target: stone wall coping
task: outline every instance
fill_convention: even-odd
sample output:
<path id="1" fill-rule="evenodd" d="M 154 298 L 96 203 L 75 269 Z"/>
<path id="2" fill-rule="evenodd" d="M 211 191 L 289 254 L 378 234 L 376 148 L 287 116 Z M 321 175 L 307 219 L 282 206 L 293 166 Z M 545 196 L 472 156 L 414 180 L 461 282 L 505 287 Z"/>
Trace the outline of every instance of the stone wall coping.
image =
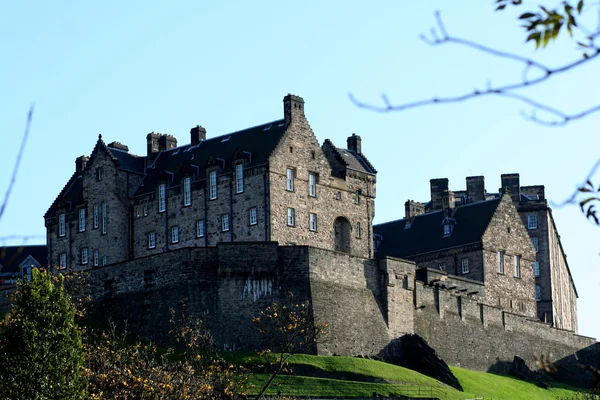
<path id="1" fill-rule="evenodd" d="M 416 269 L 418 270 L 416 271 L 423 270 L 424 270 L 428 272 L 431 272 L 442 275 L 446 275 L 449 279 L 466 282 L 472 284 L 478 285 L 484 287 L 486 286 L 483 282 L 476 280 L 459 276 L 451 274 L 449 274 L 445 271 L 442 271 L 434 268 L 426 267 L 421 267 Z"/>
<path id="2" fill-rule="evenodd" d="M 389 260 L 407 263 L 408 264 L 416 265 L 416 262 L 411 260 L 395 257 L 388 256 L 384 256 L 376 259 L 378 261 Z"/>

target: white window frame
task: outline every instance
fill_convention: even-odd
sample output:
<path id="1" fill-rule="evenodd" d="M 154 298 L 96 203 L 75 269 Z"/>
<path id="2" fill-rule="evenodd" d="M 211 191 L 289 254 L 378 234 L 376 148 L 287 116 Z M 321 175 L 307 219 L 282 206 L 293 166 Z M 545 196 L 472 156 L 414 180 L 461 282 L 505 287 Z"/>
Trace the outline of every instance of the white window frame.
<path id="1" fill-rule="evenodd" d="M 209 174 L 209 199 L 212 200 L 217 199 L 217 171 L 210 171 Z"/>
<path id="2" fill-rule="evenodd" d="M 537 229 L 538 225 L 537 222 L 537 215 L 535 214 L 528 214 L 527 217 L 527 225 L 528 229 L 532 230 L 533 229 Z"/>
<path id="3" fill-rule="evenodd" d="M 468 274 L 469 272 L 469 259 L 467 258 L 462 258 L 461 261 L 461 273 L 464 274 Z"/>
<path id="4" fill-rule="evenodd" d="M 86 209 L 85 208 L 79 209 L 78 215 L 79 213 L 79 232 L 84 232 L 86 229 L 86 217 L 85 219 Z"/>
<path id="5" fill-rule="evenodd" d="M 87 247 L 83 247 L 81 250 L 81 264 L 84 265 L 88 264 L 89 262 L 89 251 Z"/>
<path id="6" fill-rule="evenodd" d="M 309 213 L 309 230 L 315 232 L 317 231 L 318 227 L 318 218 L 316 213 Z"/>
<path id="7" fill-rule="evenodd" d="M 230 227 L 229 214 L 222 214 L 221 217 L 221 230 L 222 232 L 226 232 L 230 230 Z"/>
<path id="8" fill-rule="evenodd" d="M 185 177 L 183 181 L 183 200 L 184 206 L 190 206 L 191 204 L 191 178 L 189 177 Z"/>
<path id="9" fill-rule="evenodd" d="M 287 211 L 287 226 L 295 227 L 295 209 L 293 208 L 288 208 Z"/>
<path id="10" fill-rule="evenodd" d="M 521 256 L 519 255 L 515 255 L 514 258 L 514 269 L 515 267 L 514 273 L 514 277 L 516 278 L 520 278 L 521 276 Z"/>
<path id="11" fill-rule="evenodd" d="M 179 227 L 177 226 L 173 226 L 171 229 L 171 243 L 174 244 L 179 243 Z"/>
<path id="12" fill-rule="evenodd" d="M 99 266 L 99 251 L 96 249 L 93 254 L 93 264 L 95 267 Z"/>
<path id="13" fill-rule="evenodd" d="M 536 285 L 536 301 L 541 301 L 541 289 L 540 285 Z"/>
<path id="14" fill-rule="evenodd" d="M 504 264 L 505 252 L 503 251 L 499 251 L 497 252 L 498 264 L 498 271 L 496 271 L 500 274 L 504 274 Z"/>
<path id="15" fill-rule="evenodd" d="M 59 214 L 59 226 L 58 233 L 59 237 L 63 237 L 66 236 L 66 218 L 64 212 L 63 214 Z"/>
<path id="16" fill-rule="evenodd" d="M 108 265 L 107 264 L 107 256 L 103 256 L 102 259 L 102 266 Z"/>
<path id="17" fill-rule="evenodd" d="M 540 275 L 540 262 L 538 261 L 534 261 L 534 275 L 535 277 L 539 277 Z"/>
<path id="18" fill-rule="evenodd" d="M 143 215 L 144 217 L 148 216 L 148 206 L 144 206 L 143 209 Z"/>
<path id="19" fill-rule="evenodd" d="M 96 229 L 99 227 L 99 208 L 97 204 L 94 204 L 93 207 L 93 228 Z"/>
<path id="20" fill-rule="evenodd" d="M 317 174 L 313 172 L 310 172 L 309 175 L 309 196 L 314 197 L 316 197 L 316 190 L 317 178 Z"/>
<path id="21" fill-rule="evenodd" d="M 158 212 L 165 212 L 166 210 L 166 185 L 165 183 L 161 183 L 160 185 L 159 183 L 158 194 Z"/>
<path id="22" fill-rule="evenodd" d="M 450 235 L 451 233 L 451 227 L 449 223 L 445 223 L 443 226 L 443 231 L 444 231 L 443 235 L 446 236 Z"/>
<path id="23" fill-rule="evenodd" d="M 536 252 L 537 254 L 539 251 L 539 238 L 537 237 L 531 237 L 531 240 L 533 245 Z"/>
<path id="24" fill-rule="evenodd" d="M 361 227 L 360 222 L 356 222 L 356 224 L 355 231 L 356 229 L 355 236 L 358 239 L 362 238 L 361 237 Z"/>
<path id="25" fill-rule="evenodd" d="M 67 254 L 65 253 L 60 253 L 59 258 L 59 263 L 60 269 L 66 269 L 67 267 Z"/>
<path id="26" fill-rule="evenodd" d="M 197 221 L 196 226 L 196 233 L 197 237 L 204 237 L 205 235 L 205 223 L 204 219 L 201 219 Z"/>
<path id="27" fill-rule="evenodd" d="M 253 207 L 249 209 L 249 225 L 257 225 L 257 207 Z"/>
<path id="28" fill-rule="evenodd" d="M 103 202 L 102 205 L 102 234 L 106 234 L 107 232 L 107 206 L 106 202 Z"/>
<path id="29" fill-rule="evenodd" d="M 148 233 L 148 247 L 149 249 L 153 249 L 156 248 L 156 234 L 154 231 Z"/>
<path id="30" fill-rule="evenodd" d="M 244 191 L 244 182 L 243 167 L 243 163 L 242 165 L 241 163 L 236 165 L 236 173 L 235 171 L 236 179 L 236 193 L 243 193 Z"/>
<path id="31" fill-rule="evenodd" d="M 286 172 L 286 190 L 294 192 L 295 169 L 287 167 Z"/>

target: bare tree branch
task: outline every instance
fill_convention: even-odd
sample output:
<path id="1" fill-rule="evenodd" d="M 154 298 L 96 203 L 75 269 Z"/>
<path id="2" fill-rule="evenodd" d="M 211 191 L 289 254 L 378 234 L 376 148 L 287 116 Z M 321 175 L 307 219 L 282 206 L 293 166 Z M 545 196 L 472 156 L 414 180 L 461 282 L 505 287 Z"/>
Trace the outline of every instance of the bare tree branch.
<path id="1" fill-rule="evenodd" d="M 11 193 L 13 188 L 16 181 L 16 177 L 19 169 L 21 160 L 29 134 L 32 119 L 34 108 L 34 104 L 32 104 L 28 113 L 27 121 L 25 131 L 22 139 L 21 144 L 14 168 L 13 169 L 11 179 L 9 185 L 5 194 L 3 202 L 0 208 L 0 220 L 1 220 L 8 202 Z"/>
<path id="2" fill-rule="evenodd" d="M 523 64 L 523 70 L 521 76 L 521 81 L 495 87 L 488 82 L 486 89 L 473 91 L 458 95 L 443 97 L 437 97 L 405 103 L 393 104 L 385 94 L 381 95 L 383 106 L 360 101 L 350 92 L 349 99 L 358 107 L 378 112 L 400 111 L 434 104 L 453 103 L 464 101 L 479 97 L 490 96 L 498 96 L 511 98 L 530 105 L 536 110 L 541 110 L 556 118 L 550 121 L 537 118 L 534 112 L 523 115 L 529 120 L 543 125 L 552 126 L 564 125 L 572 121 L 600 111 L 600 104 L 574 114 L 569 114 L 526 96 L 513 92 L 521 89 L 540 84 L 559 74 L 569 71 L 600 56 L 600 47 L 590 43 L 586 56 L 570 62 L 559 67 L 552 68 L 535 60 L 515 54 L 494 49 L 472 41 L 448 35 L 439 12 L 436 12 L 437 28 L 431 30 L 431 37 L 421 36 L 422 40 L 433 46 L 451 43 L 462 45 L 493 56 L 511 60 Z M 538 71 L 539 75 L 530 79 L 529 75 L 532 69 Z"/>

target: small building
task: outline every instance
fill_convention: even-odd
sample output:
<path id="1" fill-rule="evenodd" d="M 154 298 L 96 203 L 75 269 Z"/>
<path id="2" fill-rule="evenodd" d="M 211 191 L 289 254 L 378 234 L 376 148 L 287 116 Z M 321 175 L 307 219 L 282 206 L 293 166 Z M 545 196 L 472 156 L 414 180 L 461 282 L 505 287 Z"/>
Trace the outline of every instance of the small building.
<path id="1" fill-rule="evenodd" d="M 28 246 L 10 246 L 0 247 L 0 286 L 5 285 L 11 285 L 16 283 L 20 279 L 26 278 L 30 279 L 32 269 L 46 266 L 47 254 L 47 247 L 44 245 L 30 245 Z"/>

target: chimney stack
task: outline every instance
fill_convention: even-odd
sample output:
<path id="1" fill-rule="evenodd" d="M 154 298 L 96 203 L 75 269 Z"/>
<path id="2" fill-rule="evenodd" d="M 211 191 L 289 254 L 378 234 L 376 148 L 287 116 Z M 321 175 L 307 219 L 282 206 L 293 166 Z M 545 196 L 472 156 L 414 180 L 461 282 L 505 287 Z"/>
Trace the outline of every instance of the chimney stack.
<path id="1" fill-rule="evenodd" d="M 160 151 L 159 140 L 161 138 L 161 134 L 152 132 L 147 135 L 147 155 L 150 156 L 159 152 Z"/>
<path id="2" fill-rule="evenodd" d="M 501 186 L 500 193 L 504 193 L 506 189 L 508 189 L 513 202 L 520 202 L 520 179 L 518 173 L 512 173 L 510 174 L 501 174 Z"/>
<path id="3" fill-rule="evenodd" d="M 172 135 L 167 134 L 163 134 L 159 140 L 159 147 L 161 151 L 168 150 L 172 149 L 177 147 L 177 139 Z"/>
<path id="4" fill-rule="evenodd" d="M 439 178 L 437 179 L 431 179 L 430 182 L 431 198 L 431 202 L 430 207 L 432 211 L 435 211 L 443 209 L 443 203 L 444 199 L 448 194 L 448 178 Z"/>
<path id="5" fill-rule="evenodd" d="M 206 129 L 200 125 L 196 125 L 198 126 L 192 128 L 190 131 L 191 141 L 190 140 L 191 145 L 196 145 L 200 143 L 202 141 L 206 140 Z"/>
<path id="6" fill-rule="evenodd" d="M 409 219 L 415 216 L 420 215 L 425 213 L 424 205 L 422 203 L 414 201 L 409 199 L 405 203 L 405 219 Z"/>
<path id="7" fill-rule="evenodd" d="M 75 159 L 76 168 L 76 172 L 83 172 L 86 166 L 88 161 L 89 161 L 89 157 L 83 155 Z"/>
<path id="8" fill-rule="evenodd" d="M 472 203 L 486 200 L 485 186 L 484 181 L 484 176 L 472 176 L 466 178 L 467 203 Z"/>
<path id="9" fill-rule="evenodd" d="M 361 143 L 361 137 L 353 133 L 352 136 L 348 137 L 347 140 L 347 149 L 357 154 L 362 154 Z"/>
<path id="10" fill-rule="evenodd" d="M 289 94 L 283 98 L 284 108 L 284 116 L 286 126 L 290 124 L 294 120 L 295 120 L 299 117 L 304 117 L 304 102 L 303 98 L 292 94 Z"/>
<path id="11" fill-rule="evenodd" d="M 107 147 L 120 150 L 127 152 L 129 151 L 129 150 L 128 146 L 121 143 L 117 141 L 115 141 L 107 145 Z"/>

